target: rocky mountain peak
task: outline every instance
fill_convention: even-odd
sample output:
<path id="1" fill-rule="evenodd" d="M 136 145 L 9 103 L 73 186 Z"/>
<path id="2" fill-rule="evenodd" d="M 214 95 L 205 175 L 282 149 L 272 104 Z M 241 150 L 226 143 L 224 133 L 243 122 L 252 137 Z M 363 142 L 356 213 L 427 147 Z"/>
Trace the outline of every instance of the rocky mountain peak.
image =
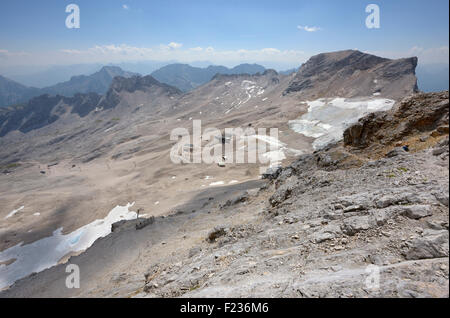
<path id="1" fill-rule="evenodd" d="M 120 103 L 121 98 L 120 95 L 122 92 L 133 93 L 137 91 L 152 91 L 160 90 L 160 94 L 173 95 L 180 95 L 183 93 L 177 88 L 160 82 L 150 75 L 142 77 L 143 76 L 134 76 L 127 78 L 120 76 L 115 77 L 112 82 L 110 87 L 106 94 L 102 99 L 99 104 L 99 106 L 105 109 L 113 108 Z"/>
<path id="2" fill-rule="evenodd" d="M 115 74 L 128 73 L 130 72 L 127 72 L 123 71 L 120 67 L 116 66 L 103 66 L 99 71 L 99 73 L 106 73 L 111 75 Z"/>
<path id="3" fill-rule="evenodd" d="M 140 90 L 145 90 L 152 87 L 157 87 L 162 88 L 171 94 L 181 94 L 181 91 L 174 87 L 160 82 L 150 75 L 142 77 L 143 76 L 133 76 L 129 78 L 118 76 L 114 78 L 112 83 L 108 92 L 112 90 L 117 92 L 126 91 L 131 93 Z"/>
<path id="4" fill-rule="evenodd" d="M 266 76 L 266 75 L 277 76 L 279 75 L 277 71 L 273 69 L 268 69 L 266 70 L 262 73 L 262 74 Z"/>
<path id="5" fill-rule="evenodd" d="M 302 97 L 309 98 L 334 97 L 353 97 L 379 95 L 396 99 L 412 93 L 417 92 L 417 80 L 415 76 L 415 69 L 417 65 L 417 57 L 396 60 L 392 60 L 354 50 L 347 50 L 335 52 L 318 54 L 310 58 L 299 70 L 284 94 L 301 93 Z"/>

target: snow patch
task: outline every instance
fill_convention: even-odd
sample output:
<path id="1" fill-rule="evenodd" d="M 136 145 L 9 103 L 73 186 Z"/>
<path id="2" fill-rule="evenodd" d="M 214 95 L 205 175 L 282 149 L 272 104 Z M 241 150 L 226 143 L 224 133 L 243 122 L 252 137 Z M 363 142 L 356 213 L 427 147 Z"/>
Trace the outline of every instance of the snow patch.
<path id="1" fill-rule="evenodd" d="M 286 157 L 283 151 L 281 150 L 277 150 L 279 151 L 270 151 L 263 154 L 262 155 L 265 159 L 270 161 L 271 162 L 271 166 L 276 166 L 280 165 L 282 160 L 286 159 Z"/>
<path id="2" fill-rule="evenodd" d="M 13 216 L 20 211 L 24 209 L 24 206 L 21 206 L 21 207 L 17 209 L 10 212 L 4 219 L 7 219 Z"/>
<path id="3" fill-rule="evenodd" d="M 372 112 L 390 110 L 395 103 L 395 100 L 377 98 L 355 99 L 336 98 L 332 99 L 321 99 L 307 102 L 309 111 L 298 119 L 289 121 L 289 127 L 296 132 L 316 139 L 313 143 L 313 149 L 319 149 L 332 142 L 338 141 L 342 139 L 344 130 L 350 125 L 356 122 L 365 115 Z"/>
<path id="4" fill-rule="evenodd" d="M 14 262 L 6 266 L 0 266 L 0 289 L 10 286 L 17 280 L 27 276 L 33 272 L 37 273 L 56 265 L 61 258 L 70 253 L 83 251 L 90 247 L 98 238 L 104 237 L 111 233 L 111 225 L 116 222 L 123 220 L 130 220 L 136 218 L 137 214 L 128 210 L 134 205 L 129 203 L 125 206 L 117 206 L 109 212 L 105 218 L 96 220 L 68 234 L 64 235 L 62 233 L 63 227 L 54 231 L 52 236 L 41 239 L 30 244 L 22 245 L 23 242 L 10 248 L 0 252 L 0 262 L 5 262 L 15 259 Z"/>
<path id="5" fill-rule="evenodd" d="M 214 186 L 223 185 L 226 183 L 223 181 L 220 181 L 216 182 L 210 183 L 210 186 Z"/>
<path id="6" fill-rule="evenodd" d="M 252 135 L 243 138 L 247 138 L 247 143 L 243 145 L 250 151 L 254 151 L 258 150 L 258 154 L 265 162 L 269 161 L 270 163 L 269 167 L 280 166 L 282 161 L 286 158 L 286 154 L 289 153 L 296 155 L 303 154 L 303 152 L 295 149 L 288 148 L 287 145 L 275 137 L 268 135 Z M 265 153 L 259 153 L 260 149 L 250 149 L 247 145 L 252 145 L 256 148 L 256 140 L 258 140 L 267 144 Z M 250 139 L 257 139 L 253 142 L 250 142 Z"/>

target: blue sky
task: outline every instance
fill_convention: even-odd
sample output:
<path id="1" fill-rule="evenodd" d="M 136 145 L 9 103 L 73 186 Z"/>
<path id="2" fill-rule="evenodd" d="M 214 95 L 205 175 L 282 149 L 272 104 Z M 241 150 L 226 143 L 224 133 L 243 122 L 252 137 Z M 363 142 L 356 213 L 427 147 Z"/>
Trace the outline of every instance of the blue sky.
<path id="1" fill-rule="evenodd" d="M 0 3 L 0 65 L 33 63 L 42 64 L 69 64 L 95 62 L 113 62 L 139 60 L 178 60 L 186 62 L 205 60 L 229 65 L 254 60 L 255 62 L 274 61 L 296 66 L 315 53 L 354 48 L 393 58 L 417 54 L 423 63 L 445 62 L 448 58 L 449 32 L 449 0 L 387 0 L 383 1 L 339 0 L 277 0 L 157 0 L 94 0 L 42 0 L 38 1 L 6 0 Z M 81 12 L 81 29 L 66 29 L 65 22 L 67 15 L 64 8 L 71 3 L 78 4 Z M 369 3 L 378 4 L 381 12 L 381 29 L 368 29 L 365 25 L 366 14 L 365 9 Z M 309 32 L 297 26 L 308 27 Z"/>

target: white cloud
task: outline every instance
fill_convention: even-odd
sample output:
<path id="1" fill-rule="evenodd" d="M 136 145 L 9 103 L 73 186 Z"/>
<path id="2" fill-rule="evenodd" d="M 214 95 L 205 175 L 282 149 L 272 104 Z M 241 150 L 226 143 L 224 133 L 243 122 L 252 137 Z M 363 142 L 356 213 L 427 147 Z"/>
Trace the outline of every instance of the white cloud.
<path id="1" fill-rule="evenodd" d="M 277 54 L 281 53 L 281 51 L 277 49 L 273 48 L 265 48 L 261 50 L 263 52 L 269 54 Z"/>
<path id="2" fill-rule="evenodd" d="M 78 50 L 66 49 L 61 49 L 60 52 L 68 54 L 81 54 L 82 52 Z"/>
<path id="3" fill-rule="evenodd" d="M 123 4 L 122 7 L 123 9 L 128 10 L 131 8 L 126 4 Z"/>
<path id="4" fill-rule="evenodd" d="M 284 65 L 288 68 L 301 65 L 311 56 L 321 52 L 306 52 L 299 50 L 283 50 L 275 48 L 223 50 L 210 47 L 197 47 L 185 48 L 179 43 L 174 42 L 153 47 L 139 47 L 123 44 L 96 45 L 87 49 L 73 48 L 65 48 L 57 51 L 39 52 L 33 52 L 33 59 L 29 58 L 30 54 L 23 52 L 12 52 L 5 49 L 0 49 L 0 66 L 9 67 L 16 65 L 33 65 L 101 63 L 139 62 L 148 60 L 165 62 L 170 61 L 177 61 L 183 63 L 189 63 L 197 61 L 210 61 L 211 63 L 232 66 L 241 63 L 259 63 L 265 65 Z M 420 64 L 439 63 L 448 63 L 449 53 L 448 46 L 426 49 L 418 46 L 402 51 L 372 51 L 368 53 L 390 58 L 398 58 L 418 56 Z"/>
<path id="5" fill-rule="evenodd" d="M 14 52 L 8 51 L 10 50 L 0 49 L 0 58 L 9 58 L 20 57 L 29 56 L 30 54 L 26 52 L 22 51 Z"/>
<path id="6" fill-rule="evenodd" d="M 13 61 L 9 59 L 7 65 L 37 65 L 60 64 L 107 63 L 133 62 L 149 60 L 158 61 L 169 61 L 171 60 L 186 63 L 202 60 L 206 60 L 216 64 L 220 64 L 232 66 L 237 64 L 246 62 L 251 63 L 260 63 L 271 62 L 278 64 L 293 66 L 298 66 L 309 58 L 309 55 L 302 51 L 294 50 L 281 50 L 274 48 L 251 49 L 225 50 L 219 50 L 212 47 L 199 47 L 183 48 L 181 43 L 172 42 L 154 47 L 137 47 L 124 44 L 118 45 L 114 44 L 104 45 L 96 45 L 87 49 L 71 48 L 67 48 L 56 51 L 46 52 L 34 52 L 32 60 L 24 58 L 21 59 L 17 58 Z M 5 64 L 7 59 L 3 59 Z"/>
<path id="7" fill-rule="evenodd" d="M 303 26 L 300 25 L 296 27 L 300 30 L 303 30 L 309 32 L 315 32 L 321 30 L 321 28 L 319 27 L 313 26 L 311 27 L 307 26 Z"/>
<path id="8" fill-rule="evenodd" d="M 173 49 L 177 49 L 182 47 L 182 44 L 181 43 L 171 42 L 170 42 L 168 46 L 169 48 Z"/>

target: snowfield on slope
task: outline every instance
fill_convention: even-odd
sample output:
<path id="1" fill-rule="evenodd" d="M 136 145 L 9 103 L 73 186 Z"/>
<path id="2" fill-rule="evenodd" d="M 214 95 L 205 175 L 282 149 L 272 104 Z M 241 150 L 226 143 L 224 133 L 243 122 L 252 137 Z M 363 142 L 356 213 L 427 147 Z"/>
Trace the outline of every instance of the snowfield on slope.
<path id="1" fill-rule="evenodd" d="M 0 290 L 11 285 L 16 281 L 33 273 L 37 273 L 54 266 L 65 256 L 72 252 L 78 252 L 83 251 L 90 247 L 98 238 L 104 237 L 111 233 L 111 225 L 116 222 L 123 220 L 130 220 L 136 218 L 138 214 L 128 210 L 134 204 L 128 204 L 125 206 L 117 206 L 109 212 L 105 218 L 96 220 L 66 235 L 62 234 L 63 227 L 53 232 L 53 235 L 23 246 L 22 243 L 0 252 L 0 263 L 13 262 L 8 265 L 0 264 Z"/>
<path id="2" fill-rule="evenodd" d="M 298 119 L 289 121 L 289 127 L 296 132 L 312 138 L 316 138 L 312 145 L 315 150 L 319 149 L 330 143 L 338 141 L 342 139 L 344 130 L 351 124 L 357 122 L 360 118 L 369 113 L 379 111 L 385 111 L 391 109 L 395 103 L 394 100 L 379 98 L 365 98 L 355 99 L 336 98 L 332 99 L 322 99 L 306 102 L 308 106 L 308 112 Z"/>

